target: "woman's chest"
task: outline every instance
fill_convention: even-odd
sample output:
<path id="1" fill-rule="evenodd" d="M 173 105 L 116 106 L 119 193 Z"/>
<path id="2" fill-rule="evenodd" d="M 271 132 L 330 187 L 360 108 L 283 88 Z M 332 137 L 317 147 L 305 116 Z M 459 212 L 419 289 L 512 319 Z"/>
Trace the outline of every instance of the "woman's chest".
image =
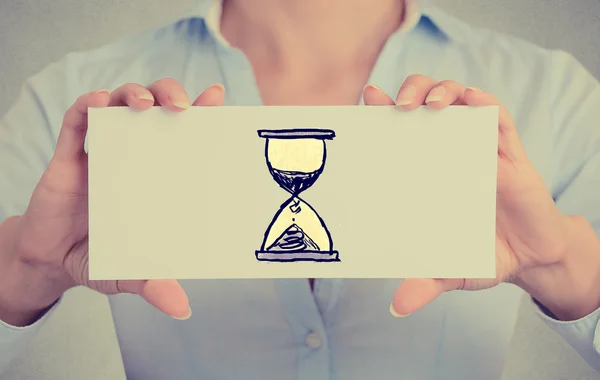
<path id="1" fill-rule="evenodd" d="M 521 294 L 514 288 L 502 286 L 490 291 L 447 294 L 414 315 L 399 319 L 392 317 L 388 311 L 391 297 L 400 280 L 337 280 L 329 279 L 317 280 L 314 292 L 310 291 L 306 280 L 284 280 L 192 281 L 183 282 L 190 299 L 193 315 L 187 322 L 176 321 L 162 315 L 134 297 L 122 296 L 112 298 L 111 303 L 126 369 L 130 378 L 158 379 L 163 374 L 176 378 L 245 379 L 273 378 L 284 379 L 310 378 L 349 379 L 364 379 L 375 372 L 385 378 L 436 379 L 489 378 L 502 368 L 514 325 Z M 172 375 L 181 372 L 181 378 Z"/>

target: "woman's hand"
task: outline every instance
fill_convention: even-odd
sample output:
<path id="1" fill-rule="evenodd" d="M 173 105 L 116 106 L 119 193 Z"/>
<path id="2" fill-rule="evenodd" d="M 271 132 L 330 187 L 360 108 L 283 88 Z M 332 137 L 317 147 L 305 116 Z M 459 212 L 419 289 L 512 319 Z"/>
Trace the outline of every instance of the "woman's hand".
<path id="1" fill-rule="evenodd" d="M 88 161 L 84 146 L 87 129 L 87 115 L 89 107 L 126 106 L 142 111 L 159 105 L 173 112 L 182 112 L 190 106 L 190 101 L 183 87 L 173 79 L 161 79 L 147 87 L 136 84 L 127 84 L 112 92 L 101 90 L 82 95 L 65 114 L 54 156 L 34 191 L 26 212 L 15 220 L 17 240 L 13 263 L 23 285 L 12 284 L 12 288 L 30 288 L 26 291 L 12 293 L 22 295 L 7 302 L 24 315 L 35 316 L 34 312 L 49 305 L 67 289 L 74 286 L 83 285 L 105 294 L 126 293 L 137 294 L 161 311 L 176 318 L 185 319 L 191 314 L 188 298 L 179 283 L 173 280 L 126 281 L 90 281 L 88 277 Z M 224 103 L 224 88 L 220 85 L 215 85 L 203 92 L 191 105 L 196 106 L 218 106 Z M 22 318 L 21 324 L 26 324 L 28 320 Z"/>
<path id="2" fill-rule="evenodd" d="M 496 255 L 497 277 L 492 279 L 405 279 L 397 290 L 391 306 L 391 313 L 397 316 L 408 315 L 430 302 L 444 292 L 454 290 L 478 290 L 493 287 L 502 282 L 514 283 L 529 291 L 537 299 L 551 300 L 549 287 L 541 284 L 553 282 L 547 274 L 553 272 L 558 273 L 567 259 L 575 238 L 585 223 L 576 217 L 564 215 L 558 210 L 549 191 L 527 156 L 511 116 L 493 95 L 474 88 L 467 88 L 453 81 L 437 81 L 425 76 L 415 75 L 408 77 L 400 89 L 395 101 L 374 86 L 366 86 L 364 93 L 365 105 L 394 105 L 408 112 L 424 105 L 437 110 L 453 105 L 482 106 L 497 105 L 500 109 L 498 127 L 499 134 L 498 151 L 496 237 Z M 599 242 L 592 231 L 586 238 Z M 588 309 L 599 306 L 596 301 L 589 304 Z M 556 307 L 553 311 L 561 311 L 560 305 L 551 305 Z"/>

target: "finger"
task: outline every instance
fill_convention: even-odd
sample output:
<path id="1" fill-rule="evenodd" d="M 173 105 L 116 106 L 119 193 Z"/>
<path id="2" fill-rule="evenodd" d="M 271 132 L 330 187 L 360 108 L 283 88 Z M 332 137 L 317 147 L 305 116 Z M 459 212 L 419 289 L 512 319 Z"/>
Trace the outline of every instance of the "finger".
<path id="1" fill-rule="evenodd" d="M 65 114 L 57 142 L 55 153 L 53 158 L 60 161 L 77 160 L 81 159 L 85 154 L 84 145 L 88 124 L 88 107 L 96 108 L 105 107 L 109 104 L 110 98 L 110 92 L 107 90 L 99 90 L 80 96 L 68 110 Z"/>
<path id="2" fill-rule="evenodd" d="M 434 300 L 443 293 L 448 291 L 460 289 L 464 283 L 464 279 L 405 279 L 396 290 L 390 307 L 390 311 L 394 316 L 399 317 L 406 316 L 422 308 Z"/>
<path id="3" fill-rule="evenodd" d="M 111 99 L 108 106 L 128 106 L 136 110 L 145 110 L 153 106 L 155 102 L 154 97 L 150 91 L 141 85 L 133 83 L 128 83 L 114 90 L 111 94 Z"/>
<path id="4" fill-rule="evenodd" d="M 467 105 L 472 106 L 499 106 L 499 114 L 498 131 L 499 135 L 498 146 L 498 154 L 514 162 L 526 160 L 526 154 L 514 122 L 509 112 L 495 96 L 476 88 L 467 88 L 464 94 L 464 98 Z"/>
<path id="5" fill-rule="evenodd" d="M 450 105 L 466 105 L 463 95 L 465 91 L 465 87 L 457 82 L 447 80 L 440 82 L 433 87 L 427 95 L 425 99 L 425 104 L 431 108 L 436 109 L 442 109 L 447 107 Z"/>
<path id="6" fill-rule="evenodd" d="M 127 293 L 136 294 L 140 296 L 147 302 L 162 312 L 177 319 L 188 319 L 191 315 L 191 310 L 188 298 L 185 292 L 177 280 L 148 280 L 146 281 L 117 281 L 119 293 Z"/>
<path id="7" fill-rule="evenodd" d="M 410 75 L 404 82 L 400 88 L 396 98 L 396 105 L 405 110 L 413 110 L 422 105 L 423 105 L 427 96 L 430 92 L 438 83 L 438 81 L 423 75 Z"/>
<path id="8" fill-rule="evenodd" d="M 364 87 L 363 92 L 363 98 L 365 105 L 374 105 L 381 106 L 390 105 L 394 105 L 395 103 L 391 97 L 386 94 L 378 87 L 374 85 L 369 84 Z"/>
<path id="9" fill-rule="evenodd" d="M 207 88 L 203 93 L 199 95 L 193 103 L 192 106 L 220 106 L 224 104 L 224 98 L 225 90 L 223 84 L 216 84 Z"/>
<path id="10" fill-rule="evenodd" d="M 151 84 L 147 88 L 152 94 L 156 101 L 155 105 L 159 105 L 171 111 L 180 112 L 190 107 L 190 101 L 188 96 L 182 85 L 175 80 L 170 78 L 161 79 Z"/>

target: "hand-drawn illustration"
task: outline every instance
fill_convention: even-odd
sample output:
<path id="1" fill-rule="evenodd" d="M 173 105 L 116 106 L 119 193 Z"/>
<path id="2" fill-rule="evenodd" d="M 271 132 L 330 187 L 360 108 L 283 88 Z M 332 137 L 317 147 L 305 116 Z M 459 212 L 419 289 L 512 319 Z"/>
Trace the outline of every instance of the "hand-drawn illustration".
<path id="1" fill-rule="evenodd" d="M 260 261 L 285 262 L 305 261 L 326 262 L 340 262 L 339 255 L 333 248 L 333 242 L 324 222 L 314 209 L 299 196 L 302 192 L 311 187 L 323 172 L 327 154 L 325 141 L 335 138 L 335 131 L 324 129 L 289 129 L 285 130 L 258 130 L 258 136 L 265 139 L 265 156 L 269 171 L 275 181 L 292 196 L 281 205 L 265 233 L 261 249 L 256 251 L 256 258 Z"/>

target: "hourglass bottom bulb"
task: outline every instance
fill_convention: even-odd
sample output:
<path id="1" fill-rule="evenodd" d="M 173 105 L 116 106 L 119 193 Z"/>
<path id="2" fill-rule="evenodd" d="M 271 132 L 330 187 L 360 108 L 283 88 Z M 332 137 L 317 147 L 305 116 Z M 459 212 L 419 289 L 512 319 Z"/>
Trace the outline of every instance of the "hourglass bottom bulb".
<path id="1" fill-rule="evenodd" d="M 298 197 L 291 197 L 279 210 L 268 229 L 261 250 L 256 252 L 257 259 L 261 261 L 339 261 L 337 251 L 333 251 L 331 238 L 323 222 L 312 207 Z"/>

